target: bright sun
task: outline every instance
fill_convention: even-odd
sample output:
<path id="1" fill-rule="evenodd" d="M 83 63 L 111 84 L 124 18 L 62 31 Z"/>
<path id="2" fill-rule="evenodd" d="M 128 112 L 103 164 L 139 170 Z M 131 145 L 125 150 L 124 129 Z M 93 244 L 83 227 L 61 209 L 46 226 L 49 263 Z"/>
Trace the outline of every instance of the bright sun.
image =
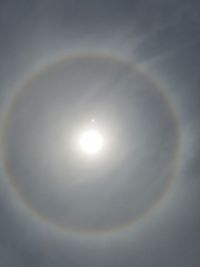
<path id="1" fill-rule="evenodd" d="M 91 155 L 97 154 L 98 153 L 102 150 L 104 141 L 103 138 L 103 137 L 99 131 L 95 129 L 90 129 L 88 130 L 87 130 L 81 134 L 79 142 L 81 150 L 85 153 Z"/>

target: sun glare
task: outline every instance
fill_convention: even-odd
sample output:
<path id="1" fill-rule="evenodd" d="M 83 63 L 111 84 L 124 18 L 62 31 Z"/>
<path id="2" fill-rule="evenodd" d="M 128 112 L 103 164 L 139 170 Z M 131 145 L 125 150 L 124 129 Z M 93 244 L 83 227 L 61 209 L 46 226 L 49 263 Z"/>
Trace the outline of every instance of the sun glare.
<path id="1" fill-rule="evenodd" d="M 98 153 L 102 150 L 103 146 L 103 137 L 100 132 L 95 129 L 89 129 L 81 134 L 80 139 L 79 141 L 81 150 L 85 153 L 89 155 L 93 155 Z"/>

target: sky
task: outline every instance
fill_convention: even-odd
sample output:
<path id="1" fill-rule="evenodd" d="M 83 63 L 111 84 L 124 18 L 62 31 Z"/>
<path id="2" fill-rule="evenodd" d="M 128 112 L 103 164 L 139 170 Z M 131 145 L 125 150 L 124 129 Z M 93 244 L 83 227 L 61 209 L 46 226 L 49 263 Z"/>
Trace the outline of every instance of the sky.
<path id="1" fill-rule="evenodd" d="M 200 216 L 199 209 L 200 193 L 200 127 L 199 120 L 200 108 L 199 77 L 200 59 L 200 4 L 194 0 L 155 0 L 149 1 L 123 0 L 87 0 L 83 1 L 61 0 L 17 0 L 1 0 L 0 5 L 0 210 L 0 265 L 7 267 L 65 266 L 78 267 L 82 266 L 103 267 L 153 267 L 162 266 L 199 267 L 200 257 Z M 80 133 L 91 127 L 100 130 L 105 140 L 105 146 L 102 153 L 93 158 L 89 158 L 81 152 L 78 143 Z"/>

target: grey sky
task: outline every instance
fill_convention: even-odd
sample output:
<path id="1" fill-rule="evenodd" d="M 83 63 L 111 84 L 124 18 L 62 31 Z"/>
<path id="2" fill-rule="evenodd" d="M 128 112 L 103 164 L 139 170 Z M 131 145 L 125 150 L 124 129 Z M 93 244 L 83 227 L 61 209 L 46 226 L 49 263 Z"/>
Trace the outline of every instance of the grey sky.
<path id="1" fill-rule="evenodd" d="M 1 135 L 0 150 L 1 154 L 0 183 L 0 266 L 11 267 L 69 266 L 116 267 L 153 267 L 162 266 L 199 267 L 200 235 L 199 191 L 200 187 L 200 134 L 199 117 L 200 109 L 199 76 L 200 60 L 199 46 L 200 42 L 200 4 L 193 0 L 183 0 L 123 1 L 119 0 L 97 1 L 50 0 L 22 1 L 0 1 L 0 95 Z M 111 151 L 103 160 L 89 168 L 70 148 L 65 155 L 63 136 L 64 130 L 69 139 L 75 128 L 90 120 L 92 115 L 102 125 L 110 139 Z M 69 55 L 75 55 L 71 61 L 63 59 Z M 61 223 L 65 231 L 58 228 Z M 38 71 L 47 65 L 46 70 Z M 32 77 L 27 83 L 23 81 Z"/>

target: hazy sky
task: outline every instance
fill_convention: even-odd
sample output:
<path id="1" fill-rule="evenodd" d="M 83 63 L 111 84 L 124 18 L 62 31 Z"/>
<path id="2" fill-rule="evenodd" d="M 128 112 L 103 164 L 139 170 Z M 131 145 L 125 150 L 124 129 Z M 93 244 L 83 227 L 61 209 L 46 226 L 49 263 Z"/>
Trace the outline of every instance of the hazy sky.
<path id="1" fill-rule="evenodd" d="M 200 194 L 200 128 L 199 119 L 200 109 L 199 76 L 200 60 L 200 4 L 193 0 L 143 0 L 139 1 L 133 0 L 87 0 L 83 1 L 65 0 L 7 1 L 0 1 L 0 158 L 0 266 L 11 267 L 69 266 L 106 267 L 153 267 L 162 266 L 199 267 L 200 257 L 200 215 L 199 208 Z M 89 126 L 93 117 L 96 127 L 102 130 L 108 149 L 98 158 L 92 161 L 85 159 L 75 146 L 77 133 Z"/>

